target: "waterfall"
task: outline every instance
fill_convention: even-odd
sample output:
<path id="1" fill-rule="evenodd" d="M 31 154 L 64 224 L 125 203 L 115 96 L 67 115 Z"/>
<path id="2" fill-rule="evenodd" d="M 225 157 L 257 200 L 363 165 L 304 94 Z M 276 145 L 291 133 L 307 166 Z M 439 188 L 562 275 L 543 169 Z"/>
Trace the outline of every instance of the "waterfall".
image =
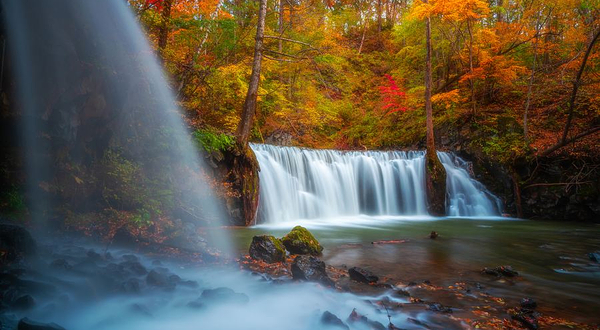
<path id="1" fill-rule="evenodd" d="M 186 222 L 220 224 L 224 216 L 223 209 L 202 176 L 204 166 L 185 126 L 166 78 L 143 32 L 126 1 L 120 0 L 85 1 L 77 0 L 57 0 L 49 1 L 19 0 L 2 2 L 2 19 L 6 27 L 7 49 L 16 86 L 20 117 L 28 186 L 27 193 L 33 218 L 42 223 L 55 216 L 55 212 L 65 209 L 82 213 L 110 208 L 130 213 L 142 220 L 170 214 Z"/>
<path id="2" fill-rule="evenodd" d="M 428 215 L 425 185 L 425 153 L 421 151 L 353 151 L 319 150 L 291 147 L 283 147 L 253 143 L 252 147 L 260 165 L 260 190 L 259 221 L 274 223 L 300 219 L 358 215 L 423 216 Z M 439 156 L 448 174 L 448 192 L 449 196 L 448 215 L 453 216 L 498 216 L 497 200 L 482 184 L 471 178 L 466 169 L 466 162 L 456 156 L 440 151 Z"/>
<path id="3" fill-rule="evenodd" d="M 459 157 L 449 153 L 439 152 L 438 156 L 445 168 L 447 175 L 447 193 L 448 199 L 447 214 L 450 216 L 466 216 L 470 217 L 477 216 L 499 216 L 499 210 L 502 209 L 500 200 L 485 188 L 485 186 L 473 178 L 470 173 L 470 164 Z"/>

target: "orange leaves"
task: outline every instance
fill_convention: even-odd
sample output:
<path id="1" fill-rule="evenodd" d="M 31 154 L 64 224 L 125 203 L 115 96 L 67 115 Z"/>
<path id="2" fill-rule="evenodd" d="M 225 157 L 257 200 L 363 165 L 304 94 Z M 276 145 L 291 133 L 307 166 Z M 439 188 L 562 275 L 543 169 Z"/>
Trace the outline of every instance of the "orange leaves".
<path id="1" fill-rule="evenodd" d="M 427 3 L 420 1 L 415 1 L 411 15 L 412 16 L 418 19 L 423 19 L 427 17 L 438 16 L 445 20 L 456 21 L 475 20 L 480 19 L 486 16 L 491 12 L 486 1 L 478 0 L 432 0 Z"/>
<path id="2" fill-rule="evenodd" d="M 439 93 L 432 96 L 432 103 L 434 104 L 443 106 L 445 109 L 449 109 L 460 101 L 460 96 L 459 89 L 455 89 L 445 93 Z"/>

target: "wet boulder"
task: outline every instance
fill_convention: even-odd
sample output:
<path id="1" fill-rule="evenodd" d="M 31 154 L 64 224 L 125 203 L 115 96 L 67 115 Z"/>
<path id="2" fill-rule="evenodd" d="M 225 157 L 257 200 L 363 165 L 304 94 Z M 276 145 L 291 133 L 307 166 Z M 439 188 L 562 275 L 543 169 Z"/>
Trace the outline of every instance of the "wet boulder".
<path id="1" fill-rule="evenodd" d="M 332 287 L 336 284 L 329 277 L 326 272 L 326 264 L 317 257 L 311 256 L 302 255 L 295 258 L 292 264 L 291 268 L 292 276 L 294 280 L 298 280 L 314 282 L 320 283 L 326 286 Z"/>
<path id="2" fill-rule="evenodd" d="M 328 311 L 325 311 L 322 315 L 322 316 L 320 320 L 321 324 L 335 328 L 344 329 L 350 330 L 349 329 L 349 327 L 340 319 L 335 315 Z"/>
<path id="3" fill-rule="evenodd" d="M 589 253 L 588 256 L 590 260 L 596 262 L 600 262 L 600 251 L 594 251 L 596 252 Z"/>
<path id="4" fill-rule="evenodd" d="M 36 243 L 29 232 L 24 228 L 20 226 L 10 224 L 0 223 L 0 254 L 2 255 L 2 259 L 9 262 L 14 262 L 35 254 L 37 247 Z"/>
<path id="5" fill-rule="evenodd" d="M 12 306 L 14 309 L 21 310 L 27 310 L 32 309 L 35 305 L 35 301 L 31 295 L 25 295 L 18 298 L 13 302 Z"/>
<path id="6" fill-rule="evenodd" d="M 522 308 L 529 309 L 535 309 L 537 306 L 537 302 L 534 300 L 530 298 L 524 298 L 520 301 L 520 305 Z"/>
<path id="7" fill-rule="evenodd" d="M 350 278 L 355 281 L 369 284 L 378 282 L 379 278 L 369 271 L 358 267 L 353 267 L 348 270 L 348 271 Z"/>
<path id="8" fill-rule="evenodd" d="M 285 247 L 291 254 L 304 255 L 310 255 L 317 256 L 321 255 L 323 248 L 313 235 L 305 228 L 301 226 L 296 226 L 285 236 L 281 239 Z"/>
<path id="9" fill-rule="evenodd" d="M 254 236 L 249 250 L 250 257 L 256 260 L 261 260 L 270 263 L 281 262 L 285 261 L 286 254 L 284 246 L 281 241 L 273 236 L 269 235 L 263 235 L 259 236 Z"/>
<path id="10" fill-rule="evenodd" d="M 539 325 L 538 321 L 539 313 L 532 310 L 522 308 L 511 312 L 511 318 L 519 322 L 523 327 L 531 330 L 535 330 L 539 329 Z"/>
<path id="11" fill-rule="evenodd" d="M 515 277 L 519 275 L 520 274 L 516 271 L 510 266 L 499 266 L 495 268 L 484 268 L 482 271 L 483 274 L 496 276 L 497 277 Z"/>
<path id="12" fill-rule="evenodd" d="M 199 299 L 189 303 L 188 306 L 194 308 L 201 308 L 206 305 L 217 304 L 237 304 L 241 305 L 249 303 L 249 298 L 246 294 L 242 293 L 238 293 L 231 289 L 226 287 L 221 287 L 213 289 L 207 289 L 203 291 Z"/>
<path id="13" fill-rule="evenodd" d="M 17 328 L 17 330 L 64 330 L 66 329 L 54 323 L 42 323 L 33 321 L 28 318 L 24 318 L 19 321 Z"/>
<path id="14" fill-rule="evenodd" d="M 155 270 L 150 271 L 146 277 L 146 282 L 148 286 L 150 286 L 167 289 L 174 289 L 176 285 L 172 278 L 170 278 L 168 273 Z"/>
<path id="15" fill-rule="evenodd" d="M 356 324 L 357 326 L 361 328 L 365 328 L 375 330 L 386 330 L 386 328 L 382 323 L 368 319 L 366 316 L 360 314 L 355 310 L 357 309 L 353 309 L 353 310 L 347 319 L 347 323 L 353 325 L 351 324 Z M 353 328 L 355 327 L 354 325 Z"/>

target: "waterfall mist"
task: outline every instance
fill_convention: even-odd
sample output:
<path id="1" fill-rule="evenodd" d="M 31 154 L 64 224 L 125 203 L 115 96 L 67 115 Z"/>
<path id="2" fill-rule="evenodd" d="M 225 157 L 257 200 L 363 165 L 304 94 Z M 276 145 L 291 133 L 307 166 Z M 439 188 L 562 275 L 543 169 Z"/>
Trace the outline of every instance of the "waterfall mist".
<path id="1" fill-rule="evenodd" d="M 44 1 L 21 0 L 3 2 L 3 17 L 6 29 L 9 52 L 18 94 L 17 108 L 22 118 L 22 137 L 25 142 L 24 158 L 27 165 L 27 195 L 33 220 L 42 222 L 55 216 L 57 210 L 83 213 L 101 209 L 115 209 L 126 212 L 139 222 L 166 215 L 187 222 L 219 225 L 224 213 L 204 178 L 203 167 L 163 73 L 147 40 L 126 2 L 121 0 L 86 1 L 76 0 L 62 0 Z"/>
<path id="2" fill-rule="evenodd" d="M 268 223 L 278 223 L 300 219 L 323 218 L 341 216 L 369 215 L 406 216 L 427 216 L 427 202 L 425 186 L 425 153 L 421 151 L 353 151 L 319 150 L 256 144 L 251 146 L 256 153 L 261 169 L 260 175 L 261 191 L 259 216 L 262 221 Z M 437 153 L 447 172 L 448 215 L 465 217 L 478 216 L 499 216 L 499 201 L 485 187 L 470 176 L 466 169 L 466 162 L 458 157 L 444 152 Z"/>

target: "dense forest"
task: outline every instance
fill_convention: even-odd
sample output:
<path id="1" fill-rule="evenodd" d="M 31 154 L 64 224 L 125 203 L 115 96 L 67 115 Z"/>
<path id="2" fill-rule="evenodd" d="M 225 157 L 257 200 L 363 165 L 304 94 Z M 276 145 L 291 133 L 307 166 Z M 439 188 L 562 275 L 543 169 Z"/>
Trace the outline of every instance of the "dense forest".
<path id="1" fill-rule="evenodd" d="M 563 154 L 590 154 L 598 151 L 595 144 L 598 127 L 598 59 L 599 7 L 597 1 L 450 1 L 289 1 L 267 1 L 262 51 L 263 58 L 255 121 L 251 134 L 252 141 L 277 141 L 315 148 L 378 149 L 418 146 L 425 136 L 424 90 L 426 19 L 431 21 L 432 100 L 436 129 L 452 126 L 468 137 L 471 147 L 502 163 L 511 163 L 518 159 Z M 162 1 L 131 1 L 173 80 L 173 87 L 192 124 L 206 134 L 233 134 L 240 119 L 252 67 L 259 1 L 204 1 L 166 0 Z"/>
<path id="2" fill-rule="evenodd" d="M 247 128 L 250 141 L 309 147 L 358 150 L 375 149 L 420 149 L 425 148 L 427 39 L 430 46 L 432 120 L 438 149 L 463 152 L 486 164 L 484 173 L 501 172 L 511 184 L 498 184 L 493 173 L 487 184 L 506 197 L 507 213 L 537 217 L 544 206 L 531 212 L 521 199 L 530 199 L 529 204 L 542 204 L 537 195 L 554 194 L 549 203 L 581 193 L 593 202 L 599 195 L 594 186 L 597 179 L 599 100 L 599 5 L 597 1 L 450 1 L 286 1 L 154 1 L 131 0 L 130 4 L 143 23 L 171 79 L 172 87 L 186 113 L 188 123 L 207 150 L 227 149 L 233 143 L 247 98 L 256 49 L 260 49 L 259 82 L 256 92 L 255 114 Z M 553 213 L 545 217 L 595 218 L 594 210 Z M 260 46 L 255 33 L 263 18 Z M 264 16 L 260 17 L 260 5 L 266 6 Z"/>

